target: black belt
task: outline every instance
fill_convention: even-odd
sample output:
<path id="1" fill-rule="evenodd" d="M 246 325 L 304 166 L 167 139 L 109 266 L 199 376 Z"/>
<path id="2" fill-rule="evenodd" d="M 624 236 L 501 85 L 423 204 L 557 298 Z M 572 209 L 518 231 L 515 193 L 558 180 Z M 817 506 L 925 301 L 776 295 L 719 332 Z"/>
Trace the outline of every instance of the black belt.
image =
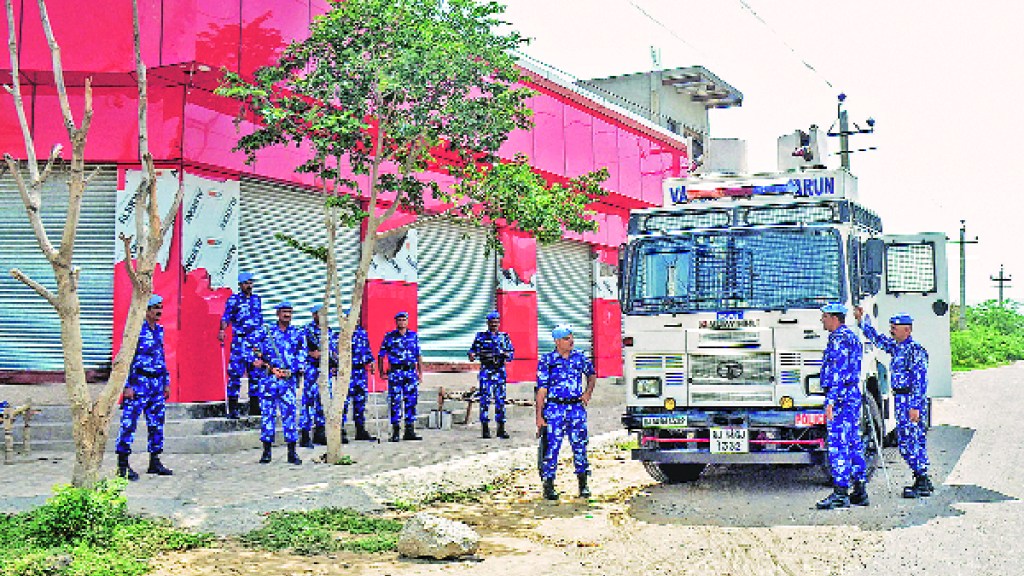
<path id="1" fill-rule="evenodd" d="M 136 369 L 136 371 L 139 375 L 152 378 L 156 378 L 164 376 L 168 372 L 164 371 L 158 372 L 140 369 Z"/>
<path id="2" fill-rule="evenodd" d="M 503 369 L 506 363 L 502 362 L 496 362 L 492 363 L 488 362 L 482 362 L 481 365 L 483 368 L 495 370 L 493 369 Z"/>
<path id="3" fill-rule="evenodd" d="M 413 363 L 409 364 L 403 364 L 393 363 L 389 365 L 391 370 L 414 370 L 417 365 Z"/>
<path id="4" fill-rule="evenodd" d="M 571 405 L 582 404 L 582 398 L 578 397 L 565 399 L 547 397 L 546 402 L 557 404 L 566 405 Z"/>
<path id="5" fill-rule="evenodd" d="M 892 388 L 892 390 L 893 394 L 900 395 L 908 395 L 912 393 L 913 392 L 912 388 Z"/>

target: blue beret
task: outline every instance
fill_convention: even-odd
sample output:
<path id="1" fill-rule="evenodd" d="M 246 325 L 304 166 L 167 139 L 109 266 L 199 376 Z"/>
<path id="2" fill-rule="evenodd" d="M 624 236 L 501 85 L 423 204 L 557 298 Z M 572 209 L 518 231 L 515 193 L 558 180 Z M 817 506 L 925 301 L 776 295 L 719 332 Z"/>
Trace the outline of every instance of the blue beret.
<path id="1" fill-rule="evenodd" d="M 396 319 L 401 318 L 408 318 L 408 313 L 404 311 L 399 311 L 399 312 L 395 314 L 394 318 Z"/>
<path id="2" fill-rule="evenodd" d="M 311 313 L 317 313 L 323 308 L 323 304 L 322 303 L 318 303 L 313 305 L 310 309 Z"/>
<path id="3" fill-rule="evenodd" d="M 254 274 L 249 272 L 240 272 L 238 276 L 238 283 L 240 284 L 246 282 L 252 281 L 254 277 Z"/>
<path id="4" fill-rule="evenodd" d="M 848 313 L 847 307 L 841 303 L 837 302 L 833 302 L 826 305 L 820 308 L 820 312 L 831 314 L 842 314 L 844 315 Z"/>
<path id="5" fill-rule="evenodd" d="M 293 309 L 293 308 L 292 304 L 288 301 L 286 300 L 281 302 L 275 306 L 275 310 L 289 309 L 289 310 Z"/>
<path id="6" fill-rule="evenodd" d="M 350 313 L 351 308 L 344 308 L 343 311 L 344 315 L 347 317 Z"/>
<path id="7" fill-rule="evenodd" d="M 147 307 L 151 307 L 163 303 L 163 297 L 159 295 L 154 294 L 148 299 Z"/>
<path id="8" fill-rule="evenodd" d="M 496 311 L 491 311 L 493 312 L 488 313 L 486 317 L 487 320 L 496 320 L 500 319 L 500 314 Z"/>
<path id="9" fill-rule="evenodd" d="M 905 313 L 898 313 L 890 318 L 889 323 L 895 325 L 913 325 L 913 318 L 909 314 Z"/>
<path id="10" fill-rule="evenodd" d="M 573 333 L 573 329 L 571 325 L 565 324 L 558 324 L 552 331 L 552 337 L 556 340 L 565 338 Z"/>

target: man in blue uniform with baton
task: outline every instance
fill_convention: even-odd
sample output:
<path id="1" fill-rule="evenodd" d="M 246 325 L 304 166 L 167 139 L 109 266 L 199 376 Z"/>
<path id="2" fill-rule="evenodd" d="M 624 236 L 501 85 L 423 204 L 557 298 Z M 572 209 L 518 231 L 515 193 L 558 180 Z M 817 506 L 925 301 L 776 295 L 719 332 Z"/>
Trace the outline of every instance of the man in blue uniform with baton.
<path id="1" fill-rule="evenodd" d="M 228 379 L 226 393 L 228 405 L 228 419 L 235 419 L 239 418 L 239 402 L 240 380 L 243 375 L 248 375 L 249 409 L 249 416 L 260 414 L 259 389 L 260 374 L 253 374 L 251 364 L 244 359 L 249 356 L 246 350 L 247 342 L 252 334 L 263 325 L 261 297 L 253 293 L 254 274 L 242 271 L 238 276 L 239 290 L 229 296 L 221 319 L 218 339 L 223 346 L 226 328 L 230 325 L 232 329 L 229 362 L 227 368 Z"/>
<path id="2" fill-rule="evenodd" d="M 477 333 L 468 353 L 468 358 L 472 363 L 479 356 L 481 366 L 479 374 L 480 418 L 482 429 L 482 438 L 490 438 L 489 423 L 489 407 L 492 397 L 494 401 L 495 421 L 497 426 L 496 437 L 503 439 L 509 438 L 505 428 L 506 417 L 505 413 L 506 391 L 506 363 L 513 359 L 514 349 L 508 334 L 499 331 L 500 317 L 498 311 L 492 311 L 486 317 L 488 330 Z"/>

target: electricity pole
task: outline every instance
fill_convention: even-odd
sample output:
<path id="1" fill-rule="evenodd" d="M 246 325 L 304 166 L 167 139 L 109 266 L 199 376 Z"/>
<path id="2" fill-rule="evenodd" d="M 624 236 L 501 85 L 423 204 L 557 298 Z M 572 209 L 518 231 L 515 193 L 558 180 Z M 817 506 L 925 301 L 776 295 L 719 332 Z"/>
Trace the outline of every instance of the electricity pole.
<path id="1" fill-rule="evenodd" d="M 1001 307 L 1004 300 L 1004 289 L 1005 285 L 1010 283 L 1012 276 L 1004 276 L 1004 268 L 1001 264 L 1000 269 L 999 276 L 990 276 L 990 279 L 998 284 L 999 298 L 998 300 Z"/>
<path id="2" fill-rule="evenodd" d="M 977 235 L 973 240 L 967 240 L 966 235 L 965 220 L 960 220 L 961 224 L 959 241 L 954 241 L 949 243 L 959 245 L 960 259 L 960 309 L 958 325 L 960 330 L 964 330 L 966 326 L 966 245 L 979 243 Z"/>
<path id="3" fill-rule="evenodd" d="M 861 128 L 856 122 L 851 129 L 847 111 L 843 108 L 847 95 L 843 93 L 838 95 L 837 120 L 832 125 L 827 133 L 828 137 L 838 137 L 840 142 L 840 151 L 836 154 L 840 156 L 842 168 L 850 172 L 850 155 L 854 153 L 875 150 L 875 147 L 871 147 L 851 150 L 849 146 L 849 137 L 853 135 L 870 134 L 874 131 L 875 120 L 871 117 L 866 120 L 868 128 Z"/>

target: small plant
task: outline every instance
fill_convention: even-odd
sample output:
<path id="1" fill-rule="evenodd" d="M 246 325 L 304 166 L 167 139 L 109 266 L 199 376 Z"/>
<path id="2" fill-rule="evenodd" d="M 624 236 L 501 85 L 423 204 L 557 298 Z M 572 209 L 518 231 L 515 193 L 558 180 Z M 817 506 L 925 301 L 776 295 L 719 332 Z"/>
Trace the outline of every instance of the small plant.
<path id="1" fill-rule="evenodd" d="M 240 541 L 247 546 L 269 550 L 289 550 L 298 555 L 317 555 L 342 550 L 377 553 L 396 549 L 397 535 L 403 524 L 394 520 L 366 515 L 347 508 L 326 508 L 302 512 L 283 511 L 271 513 L 263 527 L 241 536 Z M 351 538 L 352 535 L 368 536 L 360 538 Z"/>
<path id="2" fill-rule="evenodd" d="M 99 481 L 93 490 L 63 485 L 55 488 L 55 494 L 42 506 L 34 511 L 26 528 L 29 537 L 39 546 L 55 546 L 83 544 L 93 546 L 104 546 L 110 543 L 116 527 L 127 519 L 127 502 L 123 492 L 127 483 L 125 479 L 115 478 Z"/>
<path id="3" fill-rule="evenodd" d="M 417 504 L 403 500 L 397 500 L 387 503 L 388 508 L 394 510 L 402 512 L 415 512 L 419 510 L 419 506 Z"/>

